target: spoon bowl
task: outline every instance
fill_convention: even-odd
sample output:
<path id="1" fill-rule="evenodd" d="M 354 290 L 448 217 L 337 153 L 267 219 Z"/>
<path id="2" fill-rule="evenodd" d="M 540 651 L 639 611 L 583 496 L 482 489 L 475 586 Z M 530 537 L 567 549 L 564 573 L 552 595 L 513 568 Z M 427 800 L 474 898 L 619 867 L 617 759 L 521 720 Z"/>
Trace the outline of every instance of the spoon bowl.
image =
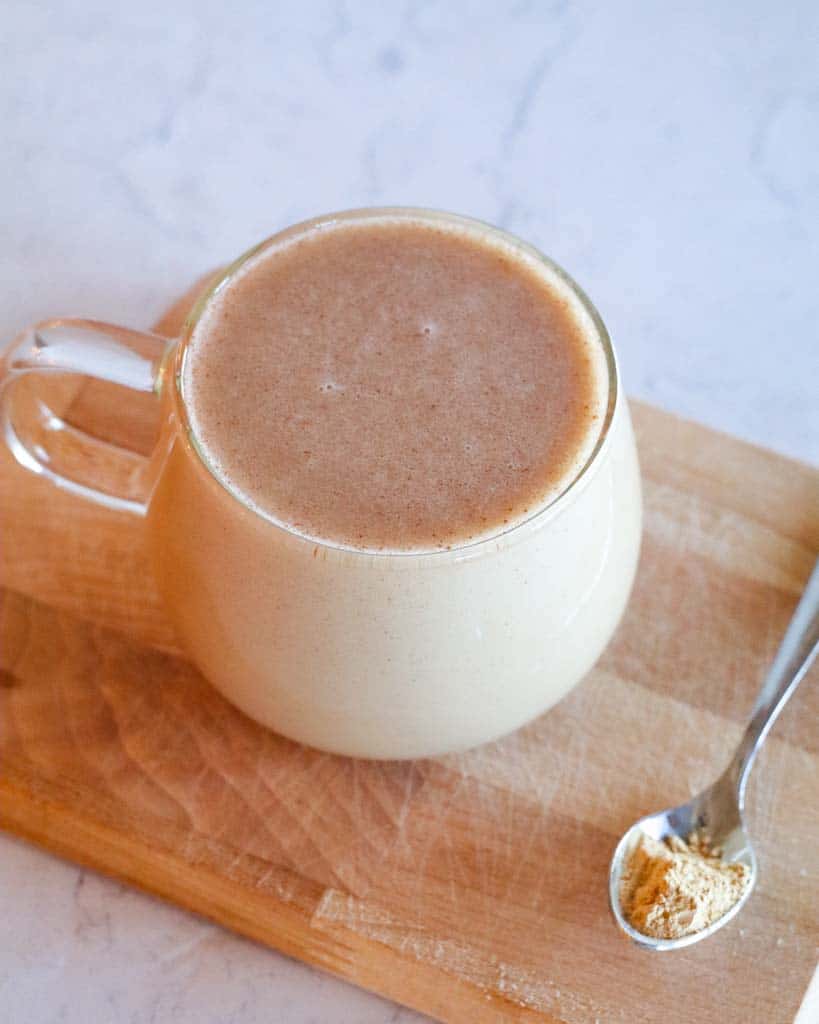
<path id="1" fill-rule="evenodd" d="M 622 836 L 612 858 L 609 877 L 609 900 L 616 922 L 625 934 L 640 946 L 657 951 L 666 951 L 689 946 L 713 934 L 737 915 L 751 895 L 757 879 L 757 861 L 752 845 L 745 829 L 736 799 L 736 788 L 727 772 L 712 786 L 688 802 L 642 818 Z M 696 831 L 701 831 L 708 836 L 714 847 L 720 849 L 722 861 L 743 863 L 749 870 L 748 881 L 741 897 L 723 916 L 704 929 L 674 939 L 660 939 L 644 934 L 630 924 L 623 912 L 620 895 L 623 874 L 631 854 L 644 836 L 660 841 L 674 836 L 685 841 Z"/>

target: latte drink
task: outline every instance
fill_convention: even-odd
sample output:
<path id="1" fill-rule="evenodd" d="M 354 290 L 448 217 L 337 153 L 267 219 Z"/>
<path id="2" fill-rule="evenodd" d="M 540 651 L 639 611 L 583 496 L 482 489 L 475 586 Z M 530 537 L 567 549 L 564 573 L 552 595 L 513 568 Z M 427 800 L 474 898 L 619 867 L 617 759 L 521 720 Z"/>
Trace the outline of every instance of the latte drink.
<path id="1" fill-rule="evenodd" d="M 293 739 L 344 754 L 386 758 L 431 755 L 496 738 L 544 711 L 570 689 L 596 660 L 621 615 L 633 578 L 640 537 L 639 479 L 630 422 L 608 337 L 590 302 L 560 269 L 521 242 L 472 220 L 422 211 L 395 209 L 361 211 L 315 220 L 277 235 L 240 261 L 192 315 L 165 385 L 166 432 L 148 517 L 158 579 L 180 636 L 207 677 L 246 713 Z"/>

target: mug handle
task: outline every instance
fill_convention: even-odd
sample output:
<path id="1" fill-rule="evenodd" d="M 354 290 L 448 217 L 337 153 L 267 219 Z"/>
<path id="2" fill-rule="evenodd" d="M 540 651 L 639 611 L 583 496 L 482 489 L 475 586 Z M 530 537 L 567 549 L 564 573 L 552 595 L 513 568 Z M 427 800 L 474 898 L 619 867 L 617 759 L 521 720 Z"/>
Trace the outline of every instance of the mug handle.
<path id="1" fill-rule="evenodd" d="M 28 327 L 11 344 L 0 360 L 0 422 L 6 444 L 19 464 L 62 489 L 109 508 L 144 515 L 146 510 L 148 458 L 85 431 L 62 418 L 61 410 L 50 407 L 46 390 L 36 385 L 55 375 L 80 375 L 155 396 L 157 423 L 160 415 L 159 397 L 165 364 L 175 342 L 157 335 L 92 320 L 56 318 Z"/>

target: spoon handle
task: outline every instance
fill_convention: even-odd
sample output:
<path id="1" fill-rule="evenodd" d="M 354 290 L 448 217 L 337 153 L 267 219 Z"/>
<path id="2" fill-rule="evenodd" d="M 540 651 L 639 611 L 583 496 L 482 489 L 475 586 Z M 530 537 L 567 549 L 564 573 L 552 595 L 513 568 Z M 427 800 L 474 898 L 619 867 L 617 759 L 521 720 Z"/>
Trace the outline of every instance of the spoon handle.
<path id="1" fill-rule="evenodd" d="M 736 781 L 739 808 L 743 809 L 746 783 L 756 755 L 778 715 L 795 690 L 819 650 L 819 561 L 817 561 L 754 705 L 749 723 L 728 771 Z"/>

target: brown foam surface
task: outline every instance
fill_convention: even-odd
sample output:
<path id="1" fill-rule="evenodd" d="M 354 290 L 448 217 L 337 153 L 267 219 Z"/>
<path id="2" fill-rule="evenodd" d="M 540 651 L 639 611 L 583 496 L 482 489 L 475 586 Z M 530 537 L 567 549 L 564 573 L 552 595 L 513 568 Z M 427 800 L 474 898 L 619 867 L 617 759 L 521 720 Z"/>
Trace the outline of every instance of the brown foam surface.
<path id="1" fill-rule="evenodd" d="M 565 483 L 589 449 L 602 408 L 598 354 L 565 291 L 510 248 L 481 239 L 478 235 L 412 219 L 346 221 L 309 232 L 257 256 L 215 301 L 195 331 L 186 361 L 183 386 L 197 440 L 220 477 L 260 510 L 311 537 L 348 546 L 375 549 L 443 549 L 497 531 L 527 516 Z"/>

